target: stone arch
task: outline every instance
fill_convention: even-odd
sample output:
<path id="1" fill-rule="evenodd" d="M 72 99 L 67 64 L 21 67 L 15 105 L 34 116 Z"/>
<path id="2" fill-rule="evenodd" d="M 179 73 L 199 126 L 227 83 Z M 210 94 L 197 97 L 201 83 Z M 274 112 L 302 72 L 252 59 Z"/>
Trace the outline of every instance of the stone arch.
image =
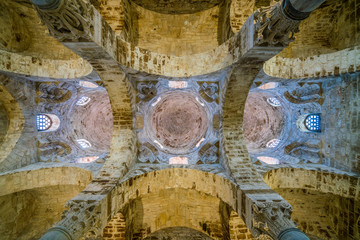
<path id="1" fill-rule="evenodd" d="M 279 54 L 265 63 L 264 68 L 265 73 L 271 76 L 288 79 L 315 77 L 320 77 L 357 72 L 360 68 L 360 63 L 357 57 L 360 53 L 359 31 L 353 27 L 358 20 L 355 13 L 357 8 L 355 0 L 348 0 L 341 2 L 335 0 L 331 0 L 325 2 L 322 6 L 317 9 L 306 19 L 300 25 L 300 32 L 295 35 L 295 41 L 291 44 Z"/>
<path id="2" fill-rule="evenodd" d="M 224 89 L 221 95 L 221 99 L 223 106 L 223 111 L 222 138 L 221 143 L 223 163 L 224 167 L 230 172 L 239 186 L 243 185 L 252 186 L 264 186 L 265 184 L 262 179 L 253 166 L 246 146 L 246 142 L 244 137 L 243 122 L 245 103 L 252 83 L 261 68 L 261 63 L 246 67 L 236 66 L 233 70 L 230 77 L 225 84 Z"/>
<path id="3" fill-rule="evenodd" d="M 283 188 L 300 189 L 307 189 L 337 195 L 348 198 L 352 198 L 356 200 L 360 200 L 360 189 L 359 187 L 360 179 L 353 176 L 344 175 L 330 172 L 311 170 L 296 168 L 280 168 L 271 170 L 264 175 L 264 181 L 273 189 Z"/>
<path id="4" fill-rule="evenodd" d="M 109 25 L 116 34 L 116 35 L 120 35 L 123 34 L 124 27 L 125 23 L 125 16 L 126 12 L 124 10 L 124 0 L 112 0 L 108 1 L 94 0 L 96 1 L 92 1 L 92 3 Z"/>
<path id="5" fill-rule="evenodd" d="M 2 186 L 0 193 L 0 219 L 2 219 L 2 223 L 0 227 L 0 233 L 4 240 L 17 239 L 38 239 L 48 228 L 61 219 L 61 214 L 65 209 L 64 204 L 70 199 L 79 193 L 91 179 L 92 175 L 89 170 L 73 167 L 55 167 L 51 168 L 44 168 L 27 170 L 15 172 L 10 172 L 0 175 L 0 182 Z"/>
<path id="6" fill-rule="evenodd" d="M 40 20 L 35 10 L 30 3 L 16 1 L 12 1 L 8 3 L 3 2 L 1 7 L 7 13 L 12 15 L 13 21 L 14 31 L 9 33 L 8 31 L 0 31 L 2 34 L 7 34 L 11 36 L 3 36 L 8 40 L 14 38 L 15 45 L 8 41 L 7 47 L 0 47 L 0 70 L 10 72 L 34 76 L 60 78 L 72 78 L 84 76 L 91 73 L 92 69 L 90 64 L 69 50 L 49 35 L 46 27 L 39 24 Z M 52 48 L 52 52 L 47 50 Z M 6 20 L 10 21 L 11 17 Z M 4 26 L 6 25 L 4 21 Z"/>
<path id="7" fill-rule="evenodd" d="M 22 111 L 18 103 L 5 88 L 3 85 L 0 85 L 0 98 L 2 103 L 5 108 L 8 124 L 7 128 L 6 133 L 2 138 L 2 143 L 0 143 L 0 162 L 4 161 L 5 159 L 11 152 L 15 146 L 21 135 L 22 131 L 24 127 L 25 121 Z"/>
<path id="8" fill-rule="evenodd" d="M 2 144 L 7 133 L 9 125 L 9 118 L 7 112 L 3 103 L 1 101 L 0 104 L 0 145 Z"/>
<path id="9" fill-rule="evenodd" d="M 124 180 L 114 191 L 116 195 L 113 200 L 113 206 L 118 211 L 126 204 L 135 199 L 146 195 L 149 193 L 157 193 L 164 189 L 174 188 L 193 189 L 200 193 L 209 195 L 210 196 L 218 197 L 225 203 L 235 210 L 236 208 L 236 201 L 238 188 L 233 182 L 218 175 L 193 169 L 173 168 L 150 172 Z M 153 184 L 155 183 L 162 183 L 160 184 Z"/>
<path id="10" fill-rule="evenodd" d="M 52 187 L 57 185 L 60 183 L 64 185 L 77 185 L 83 188 L 91 181 L 92 175 L 90 171 L 85 169 L 74 167 L 55 167 L 51 168 L 42 168 L 20 171 L 8 172 L 0 175 L 0 185 L 3 186 L 0 190 L 0 196 L 11 194 L 17 192 L 34 189 L 35 188 Z"/>
<path id="11" fill-rule="evenodd" d="M 227 239 L 228 235 L 228 229 L 222 229 L 222 224 L 229 224 L 231 209 L 236 211 L 237 193 L 237 187 L 230 181 L 217 175 L 193 169 L 172 168 L 146 173 L 142 175 L 133 177 L 123 182 L 117 187 L 113 193 L 112 208 L 115 212 L 118 211 L 122 212 L 126 220 L 126 226 L 132 229 L 131 236 L 126 236 L 132 240 L 135 235 L 140 234 L 145 237 L 150 233 L 155 232 L 163 228 L 172 227 L 189 227 L 204 233 L 215 239 Z M 165 201 L 160 204 L 156 201 L 165 195 L 172 196 L 173 201 Z M 195 217 L 197 220 L 189 220 Z M 152 211 L 157 208 L 159 211 Z M 221 236 L 217 238 L 216 235 Z"/>

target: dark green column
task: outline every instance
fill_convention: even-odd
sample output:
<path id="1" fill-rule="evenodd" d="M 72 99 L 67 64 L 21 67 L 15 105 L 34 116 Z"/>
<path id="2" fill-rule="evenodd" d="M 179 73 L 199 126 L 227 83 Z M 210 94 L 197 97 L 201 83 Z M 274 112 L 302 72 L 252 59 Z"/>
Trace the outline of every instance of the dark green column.
<path id="1" fill-rule="evenodd" d="M 287 229 L 286 229 L 281 232 L 280 233 L 278 237 L 279 240 L 310 240 L 303 232 L 296 228 L 289 228 Z"/>
<path id="2" fill-rule="evenodd" d="M 38 7 L 43 10 L 53 10 L 57 8 L 60 4 L 63 1 L 61 0 L 30 0 L 32 4 L 36 5 Z"/>
<path id="3" fill-rule="evenodd" d="M 53 227 L 49 229 L 39 240 L 73 240 L 72 236 L 71 235 L 68 231 L 68 230 L 62 227 Z"/>
<path id="4" fill-rule="evenodd" d="M 283 0 L 282 5 L 282 10 L 285 15 L 289 18 L 295 20 L 302 20 L 308 17 L 313 10 L 314 10 L 322 4 L 325 0 Z"/>

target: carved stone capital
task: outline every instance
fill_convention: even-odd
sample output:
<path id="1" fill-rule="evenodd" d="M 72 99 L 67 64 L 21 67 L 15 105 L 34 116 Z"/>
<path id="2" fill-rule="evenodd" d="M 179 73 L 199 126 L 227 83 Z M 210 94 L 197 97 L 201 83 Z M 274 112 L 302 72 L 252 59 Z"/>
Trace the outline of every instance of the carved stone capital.
<path id="1" fill-rule="evenodd" d="M 68 210 L 64 211 L 62 215 L 62 220 L 56 225 L 66 229 L 72 235 L 73 239 L 79 239 L 85 235 L 100 236 L 102 231 L 103 225 L 101 217 L 102 212 L 101 201 L 93 200 L 71 200 L 65 204 Z"/>
<path id="2" fill-rule="evenodd" d="M 275 239 L 278 237 L 281 232 L 289 228 L 296 228 L 294 222 L 290 219 L 292 211 L 292 207 L 289 203 L 285 201 L 275 202 L 262 202 L 258 201 L 253 204 L 252 209 L 252 226 L 255 230 L 257 236 L 264 234 L 268 235 Z"/>
<path id="3" fill-rule="evenodd" d="M 218 98 L 219 97 L 218 93 L 219 89 L 218 85 L 215 83 L 209 83 L 209 84 L 205 82 L 205 83 L 202 84 L 199 91 L 200 95 L 208 102 L 212 102 Z"/>
<path id="4" fill-rule="evenodd" d="M 139 99 L 146 102 L 151 100 L 155 95 L 156 97 L 157 91 L 156 86 L 152 83 L 145 83 L 141 82 L 137 85 L 137 89 L 139 93 L 137 95 Z"/>
<path id="5" fill-rule="evenodd" d="M 261 46 L 266 46 L 283 47 L 289 45 L 294 39 L 294 34 L 299 31 L 299 25 L 301 21 L 292 19 L 285 15 L 282 8 L 282 3 L 278 3 L 273 6 L 261 9 L 255 12 L 254 18 L 255 22 L 255 35 L 256 39 L 255 41 L 256 45 Z"/>
<path id="6" fill-rule="evenodd" d="M 40 99 L 42 101 L 53 103 L 57 103 L 64 102 L 70 99 L 72 95 L 72 92 L 64 86 L 66 84 L 62 83 L 58 84 L 60 85 L 56 85 L 53 83 L 49 84 L 45 83 L 42 83 L 39 85 Z"/>
<path id="7" fill-rule="evenodd" d="M 44 23 L 48 28 L 51 34 L 60 41 L 73 40 L 88 39 L 90 31 L 90 24 L 86 21 L 89 11 L 89 4 L 88 4 L 81 0 L 62 0 L 59 4 L 56 9 L 44 9 L 37 5 L 35 5 L 37 9 L 38 13 L 40 17 Z"/>

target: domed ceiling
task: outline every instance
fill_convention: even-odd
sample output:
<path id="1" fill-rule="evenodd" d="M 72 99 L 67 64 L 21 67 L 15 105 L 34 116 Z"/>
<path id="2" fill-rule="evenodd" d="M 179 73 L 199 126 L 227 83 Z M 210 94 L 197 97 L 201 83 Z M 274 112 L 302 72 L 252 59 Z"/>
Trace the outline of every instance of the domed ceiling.
<path id="1" fill-rule="evenodd" d="M 135 122 L 139 122 L 140 118 L 143 124 L 136 124 L 139 150 L 138 153 L 138 162 L 143 163 L 188 164 L 214 164 L 219 163 L 219 127 L 215 125 L 220 123 L 213 119 L 215 115 L 219 115 L 220 110 L 219 101 L 219 82 L 207 81 L 200 81 L 194 77 L 193 79 L 177 79 L 174 81 L 171 79 L 165 79 L 157 81 L 136 81 L 138 93 L 137 98 L 137 109 Z"/>
<path id="2" fill-rule="evenodd" d="M 194 148 L 205 135 L 208 129 L 208 115 L 204 104 L 196 100 L 196 97 L 192 94 L 180 91 L 176 91 L 160 96 L 161 100 L 152 108 L 149 117 L 149 132 L 169 153 L 185 153 Z"/>
<path id="3" fill-rule="evenodd" d="M 247 98 L 245 106 L 244 113 L 243 125 L 244 135 L 249 153 L 258 153 L 266 150 L 268 144 L 271 140 L 279 138 L 283 129 L 285 122 L 285 111 L 283 106 L 272 106 L 268 101 L 269 98 L 274 98 L 274 96 L 272 95 L 260 92 L 250 92 Z"/>

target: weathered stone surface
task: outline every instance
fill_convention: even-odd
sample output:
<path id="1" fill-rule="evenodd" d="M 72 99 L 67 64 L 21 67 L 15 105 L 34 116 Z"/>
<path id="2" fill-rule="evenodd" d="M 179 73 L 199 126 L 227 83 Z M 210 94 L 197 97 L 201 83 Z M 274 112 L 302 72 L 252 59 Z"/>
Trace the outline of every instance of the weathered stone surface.
<path id="1" fill-rule="evenodd" d="M 0 163 L 0 185 L 6 193 L 2 213 L 12 216 L 1 222 L 9 238 L 38 238 L 52 224 L 57 223 L 45 236 L 80 239 L 128 239 L 192 237 L 219 239 L 277 239 L 281 233 L 294 230 L 295 220 L 300 223 L 299 228 L 310 234 L 312 239 L 345 236 L 356 239 L 360 235 L 356 226 L 358 219 L 358 117 L 357 57 L 358 45 L 356 12 L 359 4 L 352 0 L 340 2 L 329 0 L 302 22 L 289 20 L 280 9 L 281 2 L 268 0 L 198 1 L 62 0 L 57 8 L 45 9 L 41 6 L 31 6 L 27 1 L 15 0 L 5 4 L 5 22 L 21 17 L 17 30 L 3 27 L 8 42 L 17 52 L 4 48 L 0 51 L 0 68 L 12 73 L 4 73 L 0 82 L 12 97 L 5 101 L 6 115 L 2 110 L 4 132 L 11 128 L 4 123 L 23 118 L 23 132 L 3 143 L 12 145 L 3 154 L 7 156 Z M 281 110 L 275 100 L 263 102 L 267 106 L 279 108 L 272 112 L 277 125 L 269 124 L 262 129 L 259 143 L 278 146 L 263 148 L 256 154 L 249 154 L 243 123 L 244 115 L 251 118 L 245 121 L 254 129 L 271 120 L 254 113 L 260 121 L 256 121 L 243 109 L 250 91 L 279 98 Z M 39 112 L 58 117 L 54 131 L 36 131 L 35 118 Z M 308 113 L 319 113 L 322 117 L 321 133 L 306 131 L 304 122 Z M 30 37 L 27 48 L 21 50 L 11 43 L 21 27 L 26 25 Z M 289 80 L 258 74 L 262 66 L 269 75 L 287 78 L 314 76 L 320 78 L 293 79 Z M 65 202 L 86 185 L 85 190 L 67 202 L 61 221 L 59 216 Z M 147 123 L 157 119 L 154 139 L 146 132 L 155 129 Z M 19 219 L 30 219 L 33 224 L 28 228 Z M 274 159 L 268 164 L 260 159 Z M 11 111 L 20 112 L 17 116 L 10 115 Z M 271 6 L 254 13 L 257 8 Z M 328 78 L 322 78 L 328 75 L 341 75 Z M 287 47 L 294 37 L 298 39 Z M 153 116 L 150 109 L 158 111 Z M 160 146 L 171 148 L 163 151 Z"/>

